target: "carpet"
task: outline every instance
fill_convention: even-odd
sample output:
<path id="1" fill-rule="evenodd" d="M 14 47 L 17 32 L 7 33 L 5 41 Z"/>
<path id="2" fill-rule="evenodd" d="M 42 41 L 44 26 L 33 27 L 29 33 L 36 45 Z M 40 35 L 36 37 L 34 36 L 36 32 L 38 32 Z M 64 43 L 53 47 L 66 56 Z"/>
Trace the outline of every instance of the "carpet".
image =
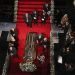
<path id="1" fill-rule="evenodd" d="M 50 75 L 50 51 L 51 50 L 47 49 L 44 54 L 46 58 L 45 61 L 45 63 L 41 64 L 36 60 L 34 61 L 37 66 L 37 70 L 35 72 L 31 73 L 27 72 L 23 72 L 19 69 L 19 65 L 17 65 L 21 62 L 23 62 L 24 49 L 25 47 L 26 37 L 29 32 L 43 33 L 49 40 L 50 38 L 50 33 L 51 29 L 50 18 L 47 19 L 47 23 L 46 24 L 42 24 L 40 21 L 40 17 L 37 25 L 33 23 L 32 24 L 32 28 L 28 27 L 27 26 L 25 22 L 24 21 L 23 15 L 27 12 L 31 13 L 32 11 L 36 9 L 37 11 L 38 9 L 39 13 L 41 12 L 43 8 L 43 4 L 49 2 L 49 0 L 45 1 L 41 0 L 38 1 L 38 0 L 35 1 L 35 0 L 28 1 L 30 0 L 24 1 L 26 0 L 19 0 L 18 5 L 18 14 L 17 18 L 18 20 L 17 21 L 16 28 L 18 32 L 18 44 L 19 42 L 17 53 L 18 57 L 12 56 L 14 57 L 9 58 L 11 59 L 10 62 L 8 71 L 8 75 Z M 38 51 L 36 51 L 38 55 L 40 55 L 38 54 L 42 51 L 42 47 L 41 46 L 36 50 Z"/>

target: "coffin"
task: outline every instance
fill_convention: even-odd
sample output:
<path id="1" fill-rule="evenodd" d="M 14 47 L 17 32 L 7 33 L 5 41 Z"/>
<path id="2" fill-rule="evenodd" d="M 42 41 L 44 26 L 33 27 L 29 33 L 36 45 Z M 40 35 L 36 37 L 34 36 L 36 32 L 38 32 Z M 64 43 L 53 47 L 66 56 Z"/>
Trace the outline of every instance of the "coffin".
<path id="1" fill-rule="evenodd" d="M 21 70 L 23 71 L 32 72 L 36 70 L 36 66 L 37 65 L 33 64 L 33 62 L 36 58 L 36 48 L 35 50 L 36 46 L 36 41 L 35 43 L 36 39 L 36 33 L 28 33 L 26 40 L 26 45 L 24 51 L 24 58 L 23 56 L 24 62 L 23 63 L 19 63 L 21 64 L 19 65 Z"/>

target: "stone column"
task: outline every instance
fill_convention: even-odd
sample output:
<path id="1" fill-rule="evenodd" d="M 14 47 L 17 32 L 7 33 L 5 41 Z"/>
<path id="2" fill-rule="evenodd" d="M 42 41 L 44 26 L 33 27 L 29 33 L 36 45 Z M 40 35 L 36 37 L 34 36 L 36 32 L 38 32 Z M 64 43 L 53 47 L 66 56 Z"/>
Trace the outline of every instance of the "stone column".
<path id="1" fill-rule="evenodd" d="M 14 3 L 14 22 L 17 22 L 17 17 L 18 5 L 18 0 L 15 0 Z"/>
<path id="2" fill-rule="evenodd" d="M 54 60 L 54 44 L 53 39 L 54 41 L 53 36 L 53 30 L 54 32 L 53 28 L 54 24 L 53 22 L 54 16 L 54 0 L 51 0 L 51 13 L 50 20 L 51 26 L 50 39 L 50 75 L 55 75 L 55 71 Z"/>

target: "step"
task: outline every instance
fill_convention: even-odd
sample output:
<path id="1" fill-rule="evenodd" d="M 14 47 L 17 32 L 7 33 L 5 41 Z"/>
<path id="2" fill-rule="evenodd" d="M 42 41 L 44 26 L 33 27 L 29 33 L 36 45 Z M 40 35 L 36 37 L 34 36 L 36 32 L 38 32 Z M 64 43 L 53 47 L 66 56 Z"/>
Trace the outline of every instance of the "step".
<path id="1" fill-rule="evenodd" d="M 23 19 L 24 15 L 20 15 L 19 14 L 18 19 Z M 38 19 L 41 19 L 41 15 L 40 16 L 39 14 Z M 47 19 L 49 20 L 49 16 Z"/>
<path id="2" fill-rule="evenodd" d="M 21 22 L 17 21 L 17 24 L 22 24 L 20 25 L 25 24 L 25 22 Z M 37 26 L 38 24 L 42 25 L 44 23 L 38 23 Z M 46 25 L 49 25 L 51 23 L 46 23 Z M 32 23 L 32 25 L 37 25 L 33 23 Z"/>
<path id="3" fill-rule="evenodd" d="M 17 21 L 17 23 L 26 23 L 23 21 Z M 38 23 L 36 24 L 44 24 L 40 22 Z M 46 22 L 46 24 L 50 24 L 50 22 Z M 34 22 L 31 23 L 34 24 Z"/>
<path id="4" fill-rule="evenodd" d="M 42 1 L 41 2 L 45 0 L 19 0 L 19 2 L 26 2 L 30 1 L 31 2 L 35 2 L 33 1 L 37 2 L 40 1 L 38 2 Z M 48 1 L 49 0 L 47 0 L 47 1 Z"/>
<path id="5" fill-rule="evenodd" d="M 26 13 L 30 13 L 31 15 L 32 11 L 25 11 L 23 12 L 18 12 L 17 15 L 21 16 L 25 14 Z"/>
<path id="6" fill-rule="evenodd" d="M 34 11 L 35 9 L 34 8 L 32 9 L 19 9 L 18 12 L 25 12 L 28 11 L 26 12 L 30 11 Z M 42 11 L 42 9 L 36 9 L 38 11 Z"/>
<path id="7" fill-rule="evenodd" d="M 19 8 L 19 10 L 28 10 L 31 9 L 29 10 L 34 9 L 36 10 L 37 9 L 44 9 L 42 8 L 38 8 L 40 7 L 34 8 L 36 7 L 32 8 L 28 8 L 27 7 L 23 8 Z"/>
<path id="8" fill-rule="evenodd" d="M 38 2 L 44 2 L 42 1 L 46 2 L 50 2 L 50 0 L 19 0 L 19 2 L 33 2 L 31 1 L 36 2 L 40 1 Z"/>
<path id="9" fill-rule="evenodd" d="M 17 13 L 16 14 L 20 16 L 24 15 L 26 13 L 33 14 L 31 13 L 35 10 L 31 11 L 20 11 Z M 42 11 L 38 11 L 38 14 L 41 15 Z"/>
<path id="10" fill-rule="evenodd" d="M 26 13 L 21 12 L 23 13 L 19 13 L 17 14 L 19 19 L 22 19 L 25 14 Z M 38 17 L 39 19 L 41 16 L 40 12 L 41 13 L 40 11 Z M 48 19 L 50 19 L 50 16 L 48 16 Z M 31 12 L 28 14 L 32 14 L 32 12 Z"/>
<path id="11" fill-rule="evenodd" d="M 43 8 L 43 6 L 41 5 L 20 5 L 22 6 L 18 6 L 18 8 L 25 8 L 23 9 L 28 8 Z"/>
<path id="12" fill-rule="evenodd" d="M 19 5 L 36 5 L 45 4 L 45 2 L 29 2 L 21 1 L 23 2 L 18 2 Z"/>
<path id="13" fill-rule="evenodd" d="M 18 22 L 24 22 L 24 19 L 18 19 Z M 50 20 L 46 20 L 47 23 L 50 23 Z M 41 23 L 41 20 L 38 20 L 38 23 Z M 35 22 L 33 21 L 32 21 L 33 23 Z"/>

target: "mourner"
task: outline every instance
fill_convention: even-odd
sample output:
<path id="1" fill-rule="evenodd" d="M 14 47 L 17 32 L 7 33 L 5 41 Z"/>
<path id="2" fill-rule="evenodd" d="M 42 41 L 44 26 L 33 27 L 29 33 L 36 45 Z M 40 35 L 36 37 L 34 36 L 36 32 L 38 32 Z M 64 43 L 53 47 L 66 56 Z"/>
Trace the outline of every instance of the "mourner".
<path id="1" fill-rule="evenodd" d="M 32 17 L 34 21 L 32 22 L 37 23 L 38 23 L 38 11 L 35 10 L 34 12 L 33 10 Z"/>
<path id="2" fill-rule="evenodd" d="M 44 23 L 45 24 L 48 16 L 47 15 L 45 11 L 43 10 L 41 15 L 41 19 L 42 23 Z"/>
<path id="3" fill-rule="evenodd" d="M 46 13 L 47 13 L 47 15 L 50 10 L 50 6 L 47 2 L 46 4 L 44 4 L 43 8 Z"/>
<path id="4" fill-rule="evenodd" d="M 24 19 L 27 24 L 27 26 L 32 27 L 32 18 L 31 14 L 27 13 L 24 15 Z"/>

